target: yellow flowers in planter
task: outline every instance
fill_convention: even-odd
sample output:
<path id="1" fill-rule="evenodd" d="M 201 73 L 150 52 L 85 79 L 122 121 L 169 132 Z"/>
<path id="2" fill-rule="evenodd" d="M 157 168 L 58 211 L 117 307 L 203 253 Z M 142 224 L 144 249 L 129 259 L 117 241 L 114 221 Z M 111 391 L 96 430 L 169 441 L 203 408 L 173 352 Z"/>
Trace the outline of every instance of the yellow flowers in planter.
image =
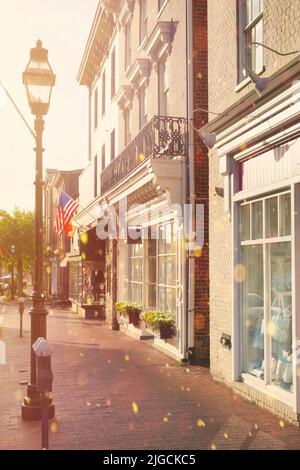
<path id="1" fill-rule="evenodd" d="M 161 327 L 172 327 L 176 324 L 175 323 L 173 316 L 169 313 L 157 311 L 147 311 L 142 313 L 140 317 L 146 324 L 147 325 L 154 329 L 158 329 Z"/>
<path id="2" fill-rule="evenodd" d="M 128 321 L 126 322 L 133 324 L 134 326 L 138 326 L 140 321 L 140 314 L 142 310 L 142 305 L 136 302 L 131 302 L 125 301 L 123 302 L 117 302 L 115 305 L 118 313 Z"/>
<path id="3" fill-rule="evenodd" d="M 120 302 L 117 302 L 115 305 L 117 311 L 121 316 L 125 316 L 131 312 L 137 313 L 140 314 L 142 310 L 142 305 L 136 302 L 124 301 Z"/>

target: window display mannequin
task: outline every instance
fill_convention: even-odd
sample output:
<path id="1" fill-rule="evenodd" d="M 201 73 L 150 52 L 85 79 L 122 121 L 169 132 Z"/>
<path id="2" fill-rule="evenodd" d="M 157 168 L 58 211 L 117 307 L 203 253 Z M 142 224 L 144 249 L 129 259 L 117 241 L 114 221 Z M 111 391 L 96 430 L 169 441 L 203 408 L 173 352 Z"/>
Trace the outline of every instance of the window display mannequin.
<path id="1" fill-rule="evenodd" d="M 104 276 L 103 271 L 97 269 L 92 271 L 91 279 L 91 283 L 94 297 L 96 301 L 98 301 L 97 300 L 103 292 L 104 280 Z"/>
<path id="2" fill-rule="evenodd" d="M 270 250 L 270 289 L 269 293 L 270 297 L 270 321 L 268 324 L 268 332 L 271 337 L 272 345 L 270 362 L 270 372 L 273 383 L 287 390 L 291 390 L 292 378 L 292 295 L 291 272 L 291 260 L 289 246 L 280 247 L 282 251 L 277 251 L 279 247 L 275 245 Z M 252 359 L 249 365 L 248 372 L 257 377 L 263 379 L 265 374 L 264 347 L 264 327 L 265 321 L 263 313 L 265 308 L 262 307 L 249 308 L 249 314 L 251 311 L 252 323 Z"/>
<path id="3" fill-rule="evenodd" d="M 292 381 L 292 301 L 291 278 L 291 258 L 284 253 L 277 253 L 272 257 L 271 272 L 272 270 L 271 283 L 271 303 L 272 301 L 271 316 L 272 348 L 272 359 L 277 361 L 275 377 L 272 377 L 275 383 L 288 390 Z"/>

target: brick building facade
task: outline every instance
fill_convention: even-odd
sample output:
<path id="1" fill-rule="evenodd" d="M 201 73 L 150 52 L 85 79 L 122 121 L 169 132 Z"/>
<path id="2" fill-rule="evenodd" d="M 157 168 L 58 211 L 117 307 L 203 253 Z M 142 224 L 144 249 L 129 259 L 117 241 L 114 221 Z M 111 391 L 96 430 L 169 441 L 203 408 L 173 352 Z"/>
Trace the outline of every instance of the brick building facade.
<path id="1" fill-rule="evenodd" d="M 299 95 L 300 3 L 292 0 L 237 1 L 231 0 L 222 1 L 212 0 L 208 2 L 208 73 L 210 121 L 201 131 L 217 134 L 216 144 L 209 158 L 210 302 L 210 350 L 211 372 L 214 378 L 225 383 L 257 403 L 294 422 L 298 421 L 300 409 L 299 367 L 297 357 L 297 346 L 299 339 L 300 310 L 297 285 L 299 281 L 299 223 L 297 213 L 299 201 L 299 174 L 297 162 L 300 154 L 299 125 Z M 258 93 L 254 87 L 255 83 L 262 84 L 263 93 Z M 249 77 L 250 72 L 255 72 L 254 84 Z M 285 338 L 279 333 L 285 328 Z M 260 80 L 268 77 L 268 83 Z"/>
<path id="2" fill-rule="evenodd" d="M 171 312 L 175 322 L 175 336 L 167 341 L 152 337 L 153 344 L 178 359 L 184 359 L 188 351 L 195 352 L 198 357 L 208 357 L 209 340 L 208 335 L 209 325 L 208 304 L 209 286 L 208 263 L 208 168 L 207 151 L 197 133 L 193 134 L 193 125 L 200 127 L 207 119 L 207 112 L 193 113 L 196 108 L 207 108 L 207 0 L 167 0 L 163 2 L 125 0 L 121 2 L 100 1 L 78 75 L 79 83 L 88 87 L 90 118 L 89 164 L 80 179 L 80 204 L 84 207 L 73 220 L 81 232 L 88 234 L 102 218 L 108 205 L 119 213 L 119 204 L 125 197 L 128 205 L 125 218 L 129 227 L 141 227 L 144 233 L 154 230 L 158 240 L 144 240 L 142 245 L 133 247 L 119 236 L 114 240 L 106 240 L 105 259 L 105 281 L 106 285 L 105 306 L 107 323 L 116 328 L 115 300 L 139 301 L 145 309 L 154 309 Z M 195 204 L 204 206 L 204 246 L 197 246 L 194 242 L 186 243 L 181 215 L 185 204 L 191 204 L 193 212 L 189 216 L 195 229 Z M 147 336 L 145 331 L 121 325 L 126 332 L 139 338 Z M 171 229 L 172 243 L 164 241 Z"/>

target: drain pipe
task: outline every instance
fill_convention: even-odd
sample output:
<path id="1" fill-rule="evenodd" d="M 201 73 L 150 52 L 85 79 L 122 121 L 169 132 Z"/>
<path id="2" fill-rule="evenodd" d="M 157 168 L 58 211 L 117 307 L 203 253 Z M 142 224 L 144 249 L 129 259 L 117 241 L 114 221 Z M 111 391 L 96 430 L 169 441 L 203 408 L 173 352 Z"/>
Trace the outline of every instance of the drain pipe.
<path id="1" fill-rule="evenodd" d="M 191 210 L 193 223 L 191 225 L 195 231 L 195 191 L 194 168 L 194 138 L 193 129 L 190 125 L 193 114 L 193 7 L 193 3 L 188 0 L 186 0 L 186 80 L 187 114 L 188 136 L 188 155 L 186 169 L 186 201 L 192 206 Z M 190 248 L 186 257 L 187 266 L 186 267 L 186 303 L 185 307 L 186 329 L 185 347 L 186 359 L 190 362 L 194 355 L 194 322 L 195 300 L 195 261 Z"/>

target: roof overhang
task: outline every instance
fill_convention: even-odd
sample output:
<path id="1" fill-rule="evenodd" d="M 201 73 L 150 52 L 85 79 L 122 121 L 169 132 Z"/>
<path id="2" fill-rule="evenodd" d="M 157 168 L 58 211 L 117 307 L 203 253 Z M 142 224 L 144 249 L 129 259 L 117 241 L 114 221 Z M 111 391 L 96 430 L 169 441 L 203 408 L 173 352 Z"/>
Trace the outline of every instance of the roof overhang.
<path id="1" fill-rule="evenodd" d="M 242 98 L 228 108 L 219 116 L 213 119 L 200 129 L 207 134 L 213 132 L 219 133 L 236 122 L 246 118 L 252 114 L 258 113 L 259 108 L 262 107 L 275 96 L 289 88 L 294 80 L 299 80 L 300 68 L 300 56 L 298 56 L 279 70 L 270 77 L 270 81 L 267 89 L 262 97 L 258 96 L 254 88 Z"/>
<path id="2" fill-rule="evenodd" d="M 92 26 L 82 59 L 77 77 L 78 82 L 82 85 L 91 86 L 100 65 L 106 53 L 110 39 L 113 33 L 114 27 L 114 18 L 110 11 L 104 8 L 101 1 L 100 1 L 96 12 Z"/>

